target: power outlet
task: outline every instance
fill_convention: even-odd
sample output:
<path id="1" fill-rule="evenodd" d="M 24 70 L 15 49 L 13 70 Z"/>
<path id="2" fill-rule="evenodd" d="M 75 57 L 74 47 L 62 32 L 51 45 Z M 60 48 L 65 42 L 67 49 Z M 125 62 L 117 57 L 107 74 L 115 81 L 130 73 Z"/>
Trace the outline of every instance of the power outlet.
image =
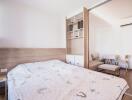
<path id="1" fill-rule="evenodd" d="M 1 68 L 0 71 L 1 73 L 5 73 L 9 70 L 6 68 Z"/>

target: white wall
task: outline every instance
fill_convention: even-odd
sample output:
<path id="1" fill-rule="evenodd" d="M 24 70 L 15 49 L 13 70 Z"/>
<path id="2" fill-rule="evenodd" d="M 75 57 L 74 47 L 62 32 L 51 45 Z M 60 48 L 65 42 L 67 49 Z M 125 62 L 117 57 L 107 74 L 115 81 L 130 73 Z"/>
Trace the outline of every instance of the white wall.
<path id="1" fill-rule="evenodd" d="M 37 8 L 29 7 L 31 6 L 22 5 L 15 3 L 0 1 L 0 47 L 4 47 L 27 48 L 61 48 L 65 47 L 64 43 L 62 43 L 62 39 L 61 39 L 63 35 L 62 34 L 61 26 L 62 21 L 60 20 L 60 16 L 46 12 Z M 63 41 L 65 41 L 64 39 Z"/>
<path id="2" fill-rule="evenodd" d="M 106 21 L 93 14 L 90 14 L 90 52 L 93 53 L 98 53 L 102 55 L 114 55 L 118 54 L 122 56 L 123 57 L 127 54 L 131 55 L 130 63 L 131 69 L 132 67 L 132 44 L 131 46 L 132 40 L 132 26 L 122 27 L 122 28 L 118 26 L 113 26 L 115 25 L 110 24 Z"/>

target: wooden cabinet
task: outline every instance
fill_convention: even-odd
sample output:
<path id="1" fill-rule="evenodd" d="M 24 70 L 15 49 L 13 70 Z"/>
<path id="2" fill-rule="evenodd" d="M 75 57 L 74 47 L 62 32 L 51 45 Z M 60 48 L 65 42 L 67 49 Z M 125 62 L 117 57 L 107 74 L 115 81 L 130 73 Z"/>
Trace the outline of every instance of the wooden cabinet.
<path id="1" fill-rule="evenodd" d="M 78 66 L 83 67 L 84 67 L 84 57 L 81 55 L 67 55 L 66 58 L 67 63 Z"/>
<path id="2" fill-rule="evenodd" d="M 75 65 L 84 67 L 84 57 L 81 55 L 76 55 L 75 58 Z"/>
<path id="3" fill-rule="evenodd" d="M 66 61 L 69 65 L 70 64 L 74 65 L 75 63 L 75 59 L 74 55 L 66 55 Z"/>
<path id="4" fill-rule="evenodd" d="M 69 58 L 66 58 L 71 60 L 68 60 L 66 61 L 72 64 L 73 62 L 71 59 L 73 59 L 74 58 L 74 62 L 75 65 L 84 66 L 86 68 L 90 67 L 89 66 L 89 49 L 88 51 L 89 43 L 89 21 L 88 23 L 89 19 L 89 11 L 85 8 L 83 8 L 82 11 L 75 15 L 71 17 L 66 19 L 66 41 L 67 53 L 67 57 Z M 74 57 L 72 57 L 68 55 L 74 55 Z"/>

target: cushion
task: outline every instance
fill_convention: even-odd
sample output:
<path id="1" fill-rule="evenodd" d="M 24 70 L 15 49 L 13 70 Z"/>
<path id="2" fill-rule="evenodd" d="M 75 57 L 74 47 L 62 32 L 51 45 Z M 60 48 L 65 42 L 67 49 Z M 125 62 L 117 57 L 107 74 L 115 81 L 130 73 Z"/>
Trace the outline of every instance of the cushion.
<path id="1" fill-rule="evenodd" d="M 99 65 L 98 68 L 107 70 L 114 71 L 115 71 L 120 68 L 119 66 L 115 65 L 105 64 L 101 64 L 103 65 Z"/>
<path id="2" fill-rule="evenodd" d="M 102 61 L 106 64 L 118 65 L 118 61 L 114 59 L 102 59 Z"/>

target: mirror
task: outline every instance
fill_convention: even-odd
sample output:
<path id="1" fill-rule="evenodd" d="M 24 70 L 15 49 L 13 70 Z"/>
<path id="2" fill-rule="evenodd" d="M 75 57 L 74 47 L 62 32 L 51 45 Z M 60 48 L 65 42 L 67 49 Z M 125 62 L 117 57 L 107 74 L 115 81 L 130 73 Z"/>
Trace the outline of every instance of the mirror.
<path id="1" fill-rule="evenodd" d="M 90 23 L 89 33 L 90 39 L 89 41 L 90 61 L 92 61 L 91 54 L 97 54 L 101 57 L 99 58 L 106 56 L 111 56 L 120 55 L 122 59 L 125 59 L 125 55 L 132 55 L 132 44 L 131 46 L 132 40 L 132 0 L 113 0 L 109 2 L 107 2 L 107 3 L 95 8 L 90 11 Z M 132 68 L 132 62 L 131 58 L 129 62 L 130 64 L 130 68 Z"/>

